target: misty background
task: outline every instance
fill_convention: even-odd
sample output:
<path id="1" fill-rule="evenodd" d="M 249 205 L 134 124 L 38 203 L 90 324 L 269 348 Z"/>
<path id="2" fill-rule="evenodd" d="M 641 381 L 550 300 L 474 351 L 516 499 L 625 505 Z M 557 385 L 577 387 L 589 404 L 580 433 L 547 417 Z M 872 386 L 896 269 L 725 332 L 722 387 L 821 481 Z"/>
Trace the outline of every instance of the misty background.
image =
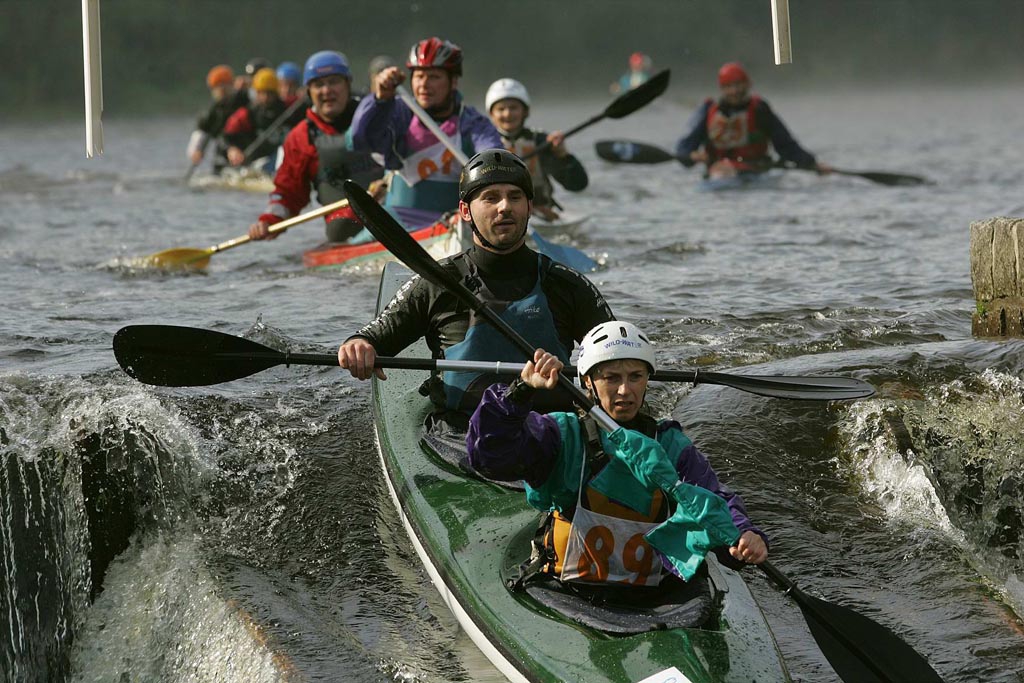
<path id="1" fill-rule="evenodd" d="M 1024 85 L 1024 3 L 1020 0 L 790 0 L 794 65 L 774 67 L 770 0 L 590 0 L 586 2 L 541 0 L 381 0 L 357 2 L 311 0 L 292 2 L 262 0 L 103 0 L 101 8 L 105 118 L 194 113 L 209 102 L 203 78 L 211 65 L 224 62 L 239 71 L 251 56 L 302 64 L 308 55 L 320 49 L 338 49 L 349 57 L 357 90 L 366 88 L 368 61 L 382 53 L 403 61 L 413 42 L 431 34 L 450 39 L 464 48 L 466 62 L 462 90 L 478 105 L 489 82 L 506 75 L 524 80 L 535 97 L 558 96 L 608 98 L 608 84 L 625 71 L 628 54 L 638 50 L 652 55 L 656 69 L 673 68 L 672 98 L 685 104 L 715 92 L 715 70 L 724 61 L 739 59 L 748 66 L 757 89 L 800 90 L 855 86 L 957 86 L 993 83 L 1018 88 Z M 9 101 L 5 118 L 62 118 L 83 116 L 81 9 L 79 0 L 0 0 L 0 80 Z"/>

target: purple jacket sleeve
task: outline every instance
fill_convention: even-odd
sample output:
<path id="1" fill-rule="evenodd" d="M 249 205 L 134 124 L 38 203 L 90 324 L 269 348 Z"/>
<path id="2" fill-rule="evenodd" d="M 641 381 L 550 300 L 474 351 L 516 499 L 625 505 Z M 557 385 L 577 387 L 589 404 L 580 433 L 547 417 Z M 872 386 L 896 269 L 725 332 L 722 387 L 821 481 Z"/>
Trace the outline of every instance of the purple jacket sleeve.
<path id="1" fill-rule="evenodd" d="M 460 129 L 464 137 L 468 135 L 473 144 L 473 148 L 476 153 L 488 149 L 503 148 L 504 145 L 499 133 L 490 120 L 471 106 L 464 106 L 460 122 Z"/>
<path id="2" fill-rule="evenodd" d="M 473 468 L 489 478 L 501 481 L 524 480 L 533 487 L 540 487 L 549 478 L 561 445 L 561 436 L 556 422 L 550 417 L 531 411 L 528 405 L 515 404 L 506 397 L 508 385 L 498 383 L 487 388 L 480 403 L 471 418 L 466 438 L 469 461 Z"/>
<path id="3" fill-rule="evenodd" d="M 363 98 L 358 105 L 351 125 L 353 149 L 381 153 L 385 160 L 385 168 L 392 169 L 402 168 L 400 153 L 404 152 L 404 135 L 410 125 L 412 113 L 406 106 L 395 98 L 382 101 L 371 95 Z"/>

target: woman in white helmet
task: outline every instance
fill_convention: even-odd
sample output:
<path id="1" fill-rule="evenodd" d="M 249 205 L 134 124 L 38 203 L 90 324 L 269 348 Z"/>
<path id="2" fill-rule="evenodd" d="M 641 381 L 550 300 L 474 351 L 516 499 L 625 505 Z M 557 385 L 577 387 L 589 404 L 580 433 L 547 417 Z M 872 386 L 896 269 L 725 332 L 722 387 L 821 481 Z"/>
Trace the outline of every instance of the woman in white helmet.
<path id="1" fill-rule="evenodd" d="M 563 363 L 540 348 L 511 387 L 499 383 L 489 387 L 471 420 L 467 441 L 469 460 L 475 469 L 493 480 L 524 480 L 529 503 L 550 515 L 535 542 L 534 560 L 519 582 L 541 573 L 565 583 L 658 585 L 670 574 L 686 580 L 698 572 L 707 550 L 715 550 L 721 562 L 734 566 L 765 561 L 768 553 L 766 536 L 749 520 L 742 499 L 721 483 L 705 456 L 695 447 L 675 420 L 656 421 L 642 410 L 648 381 L 657 366 L 653 346 L 642 332 L 629 322 L 611 321 L 595 326 L 583 340 L 577 367 L 583 387 L 622 428 L 611 434 L 600 432 L 591 417 L 568 413 L 539 414 L 530 410 L 533 393 L 555 388 Z"/>
<path id="2" fill-rule="evenodd" d="M 525 122 L 530 110 L 530 97 L 524 85 L 515 79 L 503 78 L 493 82 L 486 93 L 485 104 L 492 122 L 500 134 L 505 148 L 526 161 L 531 172 L 535 189 L 534 212 L 547 220 L 555 220 L 560 216 L 555 209 L 559 206 L 553 197 L 552 177 L 568 191 L 579 192 L 587 187 L 588 177 L 584 168 L 577 158 L 568 152 L 563 142 L 564 134 L 560 131 L 549 133 L 525 127 Z M 535 156 L 529 156 L 537 147 L 546 142 L 550 142 L 551 146 Z"/>

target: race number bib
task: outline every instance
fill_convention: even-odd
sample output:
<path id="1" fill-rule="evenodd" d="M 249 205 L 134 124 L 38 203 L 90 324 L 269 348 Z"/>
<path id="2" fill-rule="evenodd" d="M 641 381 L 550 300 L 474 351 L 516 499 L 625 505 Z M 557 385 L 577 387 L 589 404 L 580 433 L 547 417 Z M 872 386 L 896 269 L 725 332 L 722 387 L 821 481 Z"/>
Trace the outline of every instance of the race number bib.
<path id="1" fill-rule="evenodd" d="M 745 110 L 728 117 L 719 113 L 714 115 L 708 127 L 708 137 L 715 147 L 722 149 L 729 149 L 746 145 L 748 141 L 748 118 Z"/>
<path id="2" fill-rule="evenodd" d="M 663 567 L 660 559 L 643 536 L 659 523 L 637 522 L 604 515 L 585 509 L 582 505 L 578 505 L 571 524 L 560 580 L 590 583 L 622 583 L 644 586 L 657 586 L 663 577 Z"/>
<path id="3" fill-rule="evenodd" d="M 397 172 L 410 187 L 424 180 L 458 183 L 461 167 L 450 150 L 442 143 L 438 142 L 415 153 L 403 160 L 403 166 Z M 461 133 L 456 133 L 452 138 L 456 148 L 461 149 L 462 145 Z"/>

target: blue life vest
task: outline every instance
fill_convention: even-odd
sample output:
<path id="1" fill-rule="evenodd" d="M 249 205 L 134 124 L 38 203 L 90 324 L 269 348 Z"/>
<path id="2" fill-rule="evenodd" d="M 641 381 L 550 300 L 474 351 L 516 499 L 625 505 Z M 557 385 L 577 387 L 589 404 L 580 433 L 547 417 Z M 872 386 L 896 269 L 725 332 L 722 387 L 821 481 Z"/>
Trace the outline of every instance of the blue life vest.
<path id="1" fill-rule="evenodd" d="M 478 294 L 507 323 L 515 329 L 533 345 L 554 354 L 565 363 L 569 363 L 569 352 L 559 339 L 547 298 L 541 287 L 552 262 L 542 254 L 538 259 L 538 274 L 536 283 L 531 292 L 521 299 L 510 302 L 500 300 L 491 293 L 477 273 L 474 265 L 466 259 L 457 259 L 455 262 L 465 280 L 480 282 Z M 448 360 L 526 362 L 525 354 L 483 319 L 470 312 L 470 321 L 464 340 L 446 349 L 443 356 Z M 492 374 L 458 371 L 445 371 L 442 375 L 447 408 L 470 414 L 475 410 L 485 389 L 495 382 L 509 380 Z"/>

